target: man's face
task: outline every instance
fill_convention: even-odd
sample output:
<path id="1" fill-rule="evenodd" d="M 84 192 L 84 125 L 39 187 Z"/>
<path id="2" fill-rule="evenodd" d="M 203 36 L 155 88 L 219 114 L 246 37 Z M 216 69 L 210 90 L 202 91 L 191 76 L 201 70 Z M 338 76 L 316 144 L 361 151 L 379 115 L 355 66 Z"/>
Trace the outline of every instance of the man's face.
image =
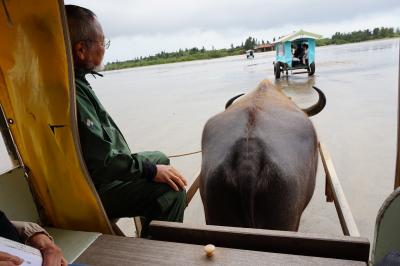
<path id="1" fill-rule="evenodd" d="M 96 30 L 96 37 L 90 42 L 89 47 L 89 54 L 91 61 L 91 62 L 94 66 L 94 68 L 99 67 L 102 63 L 105 51 L 104 42 L 104 34 L 101 26 L 97 20 L 95 18 L 94 25 L 94 26 Z"/>
<path id="2" fill-rule="evenodd" d="M 105 51 L 104 42 L 104 36 L 102 28 L 97 19 L 94 19 L 93 25 L 95 34 L 90 40 L 83 40 L 75 44 L 73 48 L 74 60 L 76 65 L 84 69 L 89 70 L 93 70 L 97 69 L 101 66 Z"/>

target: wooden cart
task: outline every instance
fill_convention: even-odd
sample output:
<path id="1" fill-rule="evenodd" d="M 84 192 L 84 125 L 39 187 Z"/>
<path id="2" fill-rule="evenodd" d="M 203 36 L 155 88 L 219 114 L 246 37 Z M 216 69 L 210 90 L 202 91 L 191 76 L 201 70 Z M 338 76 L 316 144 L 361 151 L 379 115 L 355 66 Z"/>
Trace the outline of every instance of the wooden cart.
<path id="1" fill-rule="evenodd" d="M 326 175 L 326 198 L 335 204 L 344 235 L 340 237 L 266 230 L 210 226 L 193 226 L 182 224 L 153 221 L 150 228 L 154 240 L 111 236 L 124 233 L 119 229 L 118 221 L 109 221 L 89 176 L 81 155 L 76 118 L 75 95 L 71 53 L 63 1 L 46 0 L 40 1 L 28 0 L 2 1 L 0 9 L 0 34 L 8 42 L 0 42 L 0 76 L 1 132 L 15 167 L 0 176 L 0 208 L 8 214 L 11 219 L 39 222 L 50 226 L 49 230 L 69 261 L 91 264 L 106 265 L 116 261 L 146 264 L 205 264 L 213 262 L 224 264 L 261 264 L 266 261 L 277 264 L 295 263 L 300 264 L 365 264 L 369 262 L 370 241 L 360 236 L 330 157 L 323 145 L 318 145 Z M 397 224 L 399 224 L 399 188 L 384 205 L 378 218 L 372 258 L 374 262 L 379 260 L 392 248 L 400 249 Z M 199 245 L 215 243 L 220 248 L 214 259 L 206 259 Z M 189 202 L 198 189 L 198 178 L 188 190 Z M 140 232 L 140 224 L 137 218 L 131 222 L 136 225 L 136 232 Z M 396 174 L 396 187 L 399 186 L 399 170 Z"/>

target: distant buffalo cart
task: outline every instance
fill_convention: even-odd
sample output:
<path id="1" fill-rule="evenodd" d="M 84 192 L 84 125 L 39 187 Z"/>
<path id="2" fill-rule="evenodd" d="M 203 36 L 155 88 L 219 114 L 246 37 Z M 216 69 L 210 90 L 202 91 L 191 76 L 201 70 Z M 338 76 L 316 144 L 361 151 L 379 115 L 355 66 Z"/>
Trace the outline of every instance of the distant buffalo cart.
<path id="1" fill-rule="evenodd" d="M 273 62 L 274 68 L 274 75 L 278 80 L 284 72 L 287 76 L 290 70 L 292 74 L 308 73 L 309 77 L 315 74 L 315 48 L 316 44 L 315 40 L 320 38 L 323 36 L 301 30 L 300 31 L 292 33 L 277 40 L 274 44 L 276 55 L 275 61 Z M 299 72 L 292 72 L 294 70 L 306 70 Z"/>

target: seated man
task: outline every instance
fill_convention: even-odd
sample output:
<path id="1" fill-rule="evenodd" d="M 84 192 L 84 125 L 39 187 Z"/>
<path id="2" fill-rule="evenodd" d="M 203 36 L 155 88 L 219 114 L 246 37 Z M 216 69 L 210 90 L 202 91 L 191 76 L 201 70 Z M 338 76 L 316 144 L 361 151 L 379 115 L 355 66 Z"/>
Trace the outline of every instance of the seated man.
<path id="1" fill-rule="evenodd" d="M 62 252 L 59 247 L 55 245 L 50 235 L 45 230 L 35 223 L 23 222 L 11 222 L 1 210 L 0 212 L 0 237 L 2 237 L 31 246 L 40 250 L 42 254 L 44 266 L 48 266 L 67 265 L 67 262 L 63 256 Z M 19 265 L 23 263 L 22 259 L 4 252 L 0 251 L 0 265 Z"/>
<path id="2" fill-rule="evenodd" d="M 294 50 L 293 58 L 297 58 L 298 60 L 302 61 L 303 55 L 304 57 L 304 50 L 302 46 L 298 45 L 295 51 Z"/>
<path id="3" fill-rule="evenodd" d="M 292 43 L 291 46 L 291 51 L 293 58 L 296 51 L 297 47 L 296 45 Z"/>
<path id="4" fill-rule="evenodd" d="M 303 51 L 302 62 L 304 65 L 307 64 L 308 60 L 308 44 L 304 43 L 302 45 Z"/>
<path id="5" fill-rule="evenodd" d="M 110 218 L 129 217 L 141 216 L 145 218 L 142 235 L 146 235 L 149 222 L 153 219 L 182 222 L 186 203 L 186 196 L 185 187 L 187 183 L 184 177 L 174 168 L 169 165 L 169 160 L 162 152 L 145 152 L 132 154 L 120 130 L 100 102 L 84 76 L 90 73 L 99 74 L 94 72 L 95 68 L 101 65 L 105 50 L 110 43 L 105 42 L 102 28 L 93 12 L 85 8 L 73 5 L 66 5 L 66 11 L 69 29 L 74 64 L 77 101 L 78 122 L 81 146 L 86 165 L 107 213 Z"/>

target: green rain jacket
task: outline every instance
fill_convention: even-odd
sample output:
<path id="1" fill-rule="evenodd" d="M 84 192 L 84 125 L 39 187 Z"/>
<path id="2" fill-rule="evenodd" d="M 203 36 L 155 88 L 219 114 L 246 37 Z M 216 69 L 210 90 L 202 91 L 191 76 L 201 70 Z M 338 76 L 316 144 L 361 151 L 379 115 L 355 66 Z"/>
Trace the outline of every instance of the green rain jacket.
<path id="1" fill-rule="evenodd" d="M 110 116 L 100 102 L 85 77 L 88 73 L 81 70 L 75 70 L 75 78 L 77 105 L 77 114 L 80 139 L 84 159 L 87 167 L 95 186 L 99 192 L 105 191 L 128 180 L 138 178 L 145 178 L 151 181 L 157 173 L 156 166 L 144 157 L 139 154 L 131 154 L 129 147 L 121 132 Z"/>

